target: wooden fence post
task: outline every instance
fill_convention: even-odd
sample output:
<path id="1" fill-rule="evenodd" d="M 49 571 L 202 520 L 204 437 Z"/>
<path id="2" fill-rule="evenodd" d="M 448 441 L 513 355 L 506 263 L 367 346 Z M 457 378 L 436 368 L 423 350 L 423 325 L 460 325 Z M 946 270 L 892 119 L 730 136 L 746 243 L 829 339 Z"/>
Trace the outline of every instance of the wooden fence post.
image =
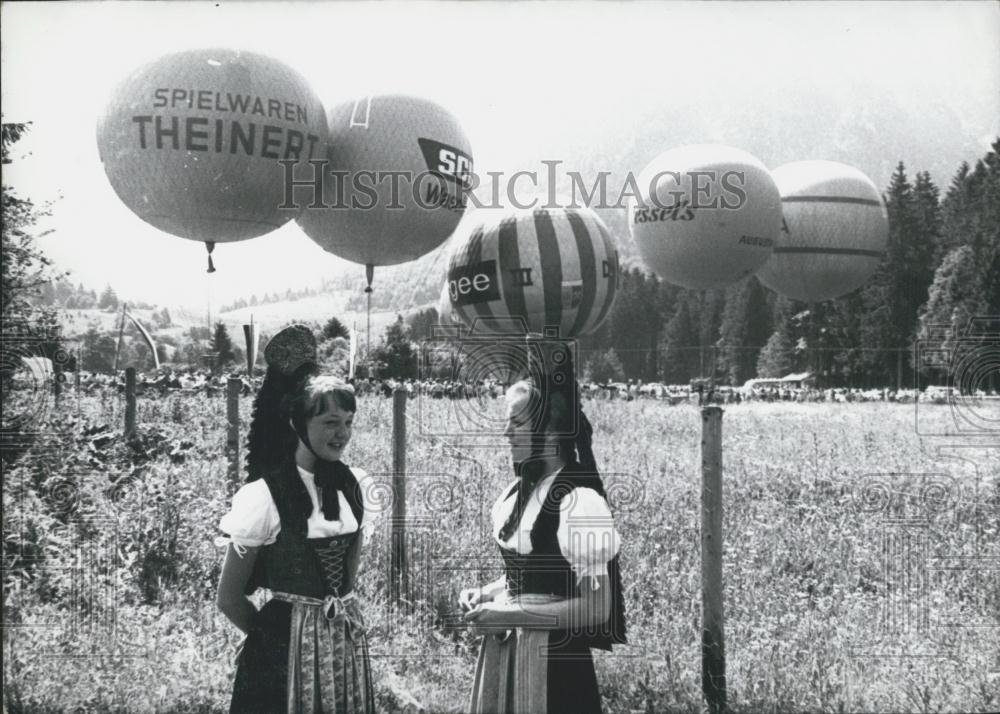
<path id="1" fill-rule="evenodd" d="M 240 471 L 239 436 L 240 419 L 239 414 L 239 400 L 242 384 L 240 378 L 230 377 L 227 382 L 226 396 L 227 400 L 227 430 L 226 451 L 228 463 L 228 477 L 233 484 L 238 484 Z"/>
<path id="2" fill-rule="evenodd" d="M 726 689 L 722 564 L 723 546 L 722 519 L 723 515 L 722 482 L 722 408 L 708 405 L 701 410 L 703 426 L 701 446 L 702 463 L 701 528 L 703 630 L 702 635 L 702 688 L 711 714 L 721 714 L 727 710 Z"/>
<path id="3" fill-rule="evenodd" d="M 135 367 L 127 367 L 125 371 L 125 398 L 126 402 L 125 415 L 125 434 L 126 438 L 133 436 L 136 432 L 136 371 Z"/>
<path id="4" fill-rule="evenodd" d="M 393 415 L 392 438 L 393 464 L 393 507 L 391 527 L 390 584 L 390 595 L 392 602 L 398 605 L 404 597 L 409 596 L 409 586 L 405 528 L 406 510 L 406 484 L 405 477 L 406 465 L 405 461 L 406 449 L 406 415 L 407 393 L 405 389 L 398 388 L 393 391 Z"/>

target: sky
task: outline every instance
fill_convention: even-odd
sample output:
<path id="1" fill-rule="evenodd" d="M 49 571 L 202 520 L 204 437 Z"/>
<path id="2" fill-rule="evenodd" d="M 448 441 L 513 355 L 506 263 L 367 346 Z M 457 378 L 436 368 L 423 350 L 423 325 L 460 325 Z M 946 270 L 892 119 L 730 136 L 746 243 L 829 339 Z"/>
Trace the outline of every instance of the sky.
<path id="1" fill-rule="evenodd" d="M 31 131 L 14 149 L 15 163 L 4 167 L 4 183 L 37 203 L 52 202 L 40 246 L 74 281 L 99 290 L 107 283 L 127 298 L 169 305 L 202 306 L 206 298 L 222 303 L 257 293 L 315 285 L 324 277 L 363 269 L 322 251 L 293 222 L 259 239 L 219 245 L 214 254 L 218 272 L 206 276 L 203 244 L 163 234 L 131 213 L 112 191 L 98 156 L 94 128 L 115 86 L 143 63 L 184 48 L 231 47 L 266 54 L 297 68 L 327 105 L 387 91 L 430 98 L 454 113 L 471 141 L 477 171 L 543 170 L 540 160 L 584 153 L 617 156 L 646 131 L 672 137 L 657 121 L 681 123 L 687 107 L 698 120 L 676 132 L 677 143 L 722 141 L 753 153 L 771 168 L 790 159 L 834 158 L 865 169 L 878 187 L 886 185 L 902 144 L 945 186 L 961 161 L 975 162 L 1000 133 L 1000 3 L 796 3 L 385 3 L 255 2 L 113 3 L 109 2 L 5 3 L 0 7 L 3 122 L 32 121 Z M 790 138 L 808 119 L 802 117 L 803 96 L 829 99 L 837 156 L 798 155 L 800 143 L 763 141 L 761 127 L 775 128 Z M 884 152 L 850 136 L 895 131 Z M 882 101 L 894 114 L 893 128 L 877 125 Z M 672 148 L 667 140 L 647 157 Z"/>

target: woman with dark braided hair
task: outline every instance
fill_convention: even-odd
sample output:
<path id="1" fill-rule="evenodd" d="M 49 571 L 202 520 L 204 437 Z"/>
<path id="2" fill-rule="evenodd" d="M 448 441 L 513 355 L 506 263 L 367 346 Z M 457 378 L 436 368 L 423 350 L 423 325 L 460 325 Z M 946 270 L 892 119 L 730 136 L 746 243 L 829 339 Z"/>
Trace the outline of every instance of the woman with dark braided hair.
<path id="1" fill-rule="evenodd" d="M 502 493 L 492 509 L 493 533 L 505 565 L 505 575 L 490 585 L 461 591 L 460 604 L 473 631 L 483 636 L 470 705 L 471 713 L 587 714 L 602 711 L 591 648 L 611 649 L 612 643 L 625 643 L 624 607 L 618 561 L 619 542 L 591 446 L 592 427 L 582 411 L 567 348 L 563 354 L 551 362 L 546 374 L 514 384 L 506 393 L 508 419 L 505 434 L 510 444 L 516 481 Z"/>
<path id="2" fill-rule="evenodd" d="M 364 505 L 366 475 L 345 465 L 340 458 L 350 439 L 356 405 L 353 387 L 338 378 L 321 375 L 316 362 L 316 342 L 309 328 L 294 325 L 279 332 L 264 350 L 269 367 L 255 402 L 248 440 L 248 482 L 234 495 L 232 509 L 221 519 L 220 529 L 231 537 L 218 589 L 217 606 L 247 636 L 239 656 L 230 711 L 234 714 L 266 712 L 349 714 L 375 711 L 364 624 L 354 587 L 359 568 L 363 527 L 370 531 L 372 510 Z M 246 597 L 260 587 L 271 591 L 271 597 L 259 612 Z"/>

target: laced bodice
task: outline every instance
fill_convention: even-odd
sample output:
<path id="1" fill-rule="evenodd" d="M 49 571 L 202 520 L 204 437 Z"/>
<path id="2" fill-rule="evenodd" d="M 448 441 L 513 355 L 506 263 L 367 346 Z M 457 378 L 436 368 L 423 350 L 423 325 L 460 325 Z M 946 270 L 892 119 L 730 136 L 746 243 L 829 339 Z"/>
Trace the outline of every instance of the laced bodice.
<path id="1" fill-rule="evenodd" d="M 316 557 L 321 578 L 327 593 L 341 597 L 353 590 L 356 572 L 356 565 L 351 563 L 349 558 L 351 547 L 357 539 L 357 533 L 351 533 L 325 538 L 314 538 L 306 540 Z"/>

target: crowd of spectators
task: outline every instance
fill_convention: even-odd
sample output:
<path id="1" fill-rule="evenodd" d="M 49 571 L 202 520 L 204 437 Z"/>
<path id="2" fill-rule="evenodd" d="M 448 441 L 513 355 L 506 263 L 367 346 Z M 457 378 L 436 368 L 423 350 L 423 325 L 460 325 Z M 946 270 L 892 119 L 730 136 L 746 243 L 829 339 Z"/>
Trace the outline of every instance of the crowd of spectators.
<path id="1" fill-rule="evenodd" d="M 601 383 L 581 381 L 582 397 L 587 400 L 624 401 L 647 400 L 665 401 L 671 404 L 692 403 L 708 403 L 729 404 L 747 402 L 825 402 L 831 403 L 876 402 L 911 403 L 915 401 L 948 401 L 948 391 L 901 389 L 816 388 L 809 386 L 769 386 L 745 388 L 711 384 L 701 381 L 686 385 L 668 385 L 630 380 L 626 382 Z M 502 397 L 507 385 L 495 380 L 485 380 L 475 383 L 439 379 L 407 380 L 364 378 L 351 380 L 359 396 L 375 395 L 389 397 L 397 389 L 403 389 L 412 397 L 422 396 L 434 399 L 496 399 Z M 206 369 L 175 370 L 165 368 L 154 374 L 140 373 L 137 377 L 136 394 L 177 392 L 204 393 L 210 396 L 225 393 L 230 375 L 214 373 Z M 122 392 L 126 386 L 123 372 L 116 378 L 107 374 L 80 372 L 78 384 L 82 393 L 95 393 L 111 386 Z M 241 382 L 241 395 L 253 394 L 257 378 L 251 379 L 244 375 L 235 375 Z M 63 373 L 62 382 L 77 383 L 73 373 Z M 976 394 L 980 397 L 996 397 L 995 392 Z"/>
<path id="2" fill-rule="evenodd" d="M 211 395 L 225 393 L 229 376 L 222 374 L 213 374 L 209 369 L 173 370 L 165 367 L 154 374 L 138 373 L 136 379 L 136 394 L 143 394 L 151 392 L 164 394 L 177 391 L 204 393 Z M 77 380 L 75 373 L 63 373 L 64 381 L 74 385 L 78 384 L 82 393 L 87 394 L 99 392 L 108 388 L 114 388 L 122 392 L 125 388 L 125 379 L 124 372 L 120 372 L 117 377 L 109 374 L 95 373 L 81 371 Z M 241 393 L 245 395 L 252 393 L 254 388 L 250 379 L 245 376 L 238 376 L 242 383 Z"/>

